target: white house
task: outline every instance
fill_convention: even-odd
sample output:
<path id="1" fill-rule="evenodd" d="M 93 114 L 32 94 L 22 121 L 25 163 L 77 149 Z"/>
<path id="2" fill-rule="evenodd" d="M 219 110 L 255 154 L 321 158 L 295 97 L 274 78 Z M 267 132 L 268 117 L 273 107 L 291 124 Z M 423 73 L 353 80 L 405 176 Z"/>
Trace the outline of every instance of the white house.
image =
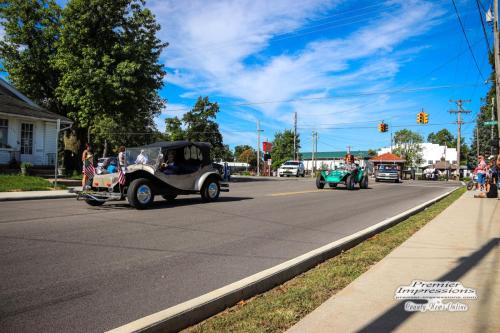
<path id="1" fill-rule="evenodd" d="M 434 164 L 440 162 L 443 157 L 447 163 L 452 164 L 457 164 L 457 152 L 456 148 L 450 148 L 436 144 L 430 143 L 423 143 L 419 145 L 422 147 L 423 163 L 418 167 L 423 167 Z M 378 155 L 390 152 L 392 148 L 388 147 L 384 147 L 378 151 Z"/>
<path id="2" fill-rule="evenodd" d="M 14 160 L 18 162 L 28 162 L 38 166 L 45 166 L 54 165 L 56 149 L 56 130 L 57 119 L 60 119 L 61 124 L 68 125 L 72 123 L 69 119 L 41 108 L 7 82 L 0 77 L 0 165 L 5 165 L 10 163 Z"/>

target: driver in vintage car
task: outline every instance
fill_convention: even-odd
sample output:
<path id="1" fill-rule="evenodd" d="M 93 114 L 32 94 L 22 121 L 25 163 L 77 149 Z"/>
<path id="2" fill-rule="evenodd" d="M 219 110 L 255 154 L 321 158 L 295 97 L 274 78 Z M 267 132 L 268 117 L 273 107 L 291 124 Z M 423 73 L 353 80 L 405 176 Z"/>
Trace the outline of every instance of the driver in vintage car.
<path id="1" fill-rule="evenodd" d="M 345 166 L 346 170 L 351 171 L 354 177 L 356 177 L 357 176 L 358 166 L 355 162 L 354 155 L 353 155 L 349 153 L 345 155 Z"/>

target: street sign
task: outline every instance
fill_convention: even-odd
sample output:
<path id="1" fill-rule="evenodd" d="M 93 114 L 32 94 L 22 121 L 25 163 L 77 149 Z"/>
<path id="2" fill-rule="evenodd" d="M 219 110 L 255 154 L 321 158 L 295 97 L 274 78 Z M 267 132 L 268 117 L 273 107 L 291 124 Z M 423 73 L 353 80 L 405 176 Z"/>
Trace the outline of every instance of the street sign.
<path id="1" fill-rule="evenodd" d="M 497 125 L 498 123 L 498 121 L 494 120 L 496 121 L 489 121 L 482 123 L 486 126 L 491 125 L 489 126 Z"/>

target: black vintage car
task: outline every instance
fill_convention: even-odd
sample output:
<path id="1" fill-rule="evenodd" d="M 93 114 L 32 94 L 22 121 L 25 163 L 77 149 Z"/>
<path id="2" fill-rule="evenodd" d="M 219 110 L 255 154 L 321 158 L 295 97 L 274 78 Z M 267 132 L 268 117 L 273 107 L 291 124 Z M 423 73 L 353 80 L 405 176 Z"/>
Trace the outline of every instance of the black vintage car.
<path id="1" fill-rule="evenodd" d="M 219 166 L 211 161 L 210 156 L 211 145 L 209 143 L 182 141 L 173 142 L 158 142 L 146 146 L 126 149 L 126 156 L 127 164 L 121 176 L 120 172 L 95 175 L 78 195 L 78 199 L 84 199 L 89 205 L 98 206 L 109 200 L 124 200 L 126 197 L 130 205 L 138 209 L 144 209 L 151 205 L 156 195 L 160 195 L 167 200 L 173 200 L 179 195 L 200 193 L 203 201 L 208 202 L 217 200 L 221 192 L 229 192 L 228 185 L 224 180 Z"/>

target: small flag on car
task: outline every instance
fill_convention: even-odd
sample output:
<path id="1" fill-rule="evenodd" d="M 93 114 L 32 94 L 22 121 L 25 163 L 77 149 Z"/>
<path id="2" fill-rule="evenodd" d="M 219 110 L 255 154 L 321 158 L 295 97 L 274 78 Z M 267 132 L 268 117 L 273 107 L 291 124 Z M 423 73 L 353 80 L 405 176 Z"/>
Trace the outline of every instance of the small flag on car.
<path id="1" fill-rule="evenodd" d="M 119 172 L 118 178 L 118 182 L 120 185 L 124 185 L 126 181 L 125 175 L 124 172 L 123 172 L 121 167 L 117 168 L 119 169 L 118 174 Z"/>

